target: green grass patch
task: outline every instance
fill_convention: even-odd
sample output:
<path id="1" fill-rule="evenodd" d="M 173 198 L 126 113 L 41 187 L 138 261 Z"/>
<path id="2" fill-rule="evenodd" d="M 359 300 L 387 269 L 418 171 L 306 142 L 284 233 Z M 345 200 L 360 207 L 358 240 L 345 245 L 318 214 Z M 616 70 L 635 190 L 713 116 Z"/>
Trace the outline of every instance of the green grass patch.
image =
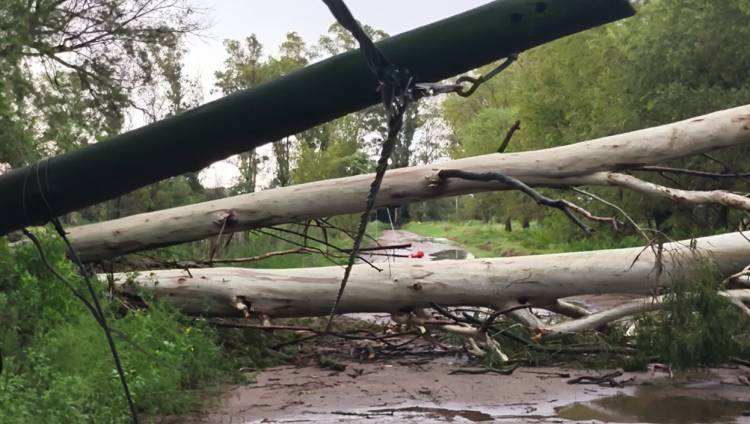
<path id="1" fill-rule="evenodd" d="M 696 273 L 692 279 L 681 279 L 673 281 L 665 296 L 665 310 L 640 317 L 636 322 L 636 343 L 641 351 L 646 354 L 653 355 L 677 369 L 683 369 L 726 364 L 731 357 L 747 354 L 750 347 L 748 319 L 729 301 L 718 294 L 722 277 L 714 265 L 706 263 L 702 270 Z"/>
<path id="2" fill-rule="evenodd" d="M 519 222 L 513 222 L 514 231 L 507 232 L 503 223 L 471 221 L 456 222 L 450 221 L 412 222 L 405 225 L 403 229 L 428 237 L 444 237 L 454 241 L 467 248 L 471 253 L 480 258 L 569 252 L 635 246 L 642 244 L 641 240 L 632 235 L 613 234 L 610 229 L 603 228 L 590 237 L 577 233 L 565 222 L 553 217 L 541 222 L 532 222 L 528 229 L 522 229 Z"/>
<path id="3" fill-rule="evenodd" d="M 346 264 L 346 254 L 327 247 L 325 243 L 344 249 L 352 248 L 353 240 L 343 232 L 335 230 L 324 231 L 315 227 L 308 227 L 307 232 L 308 238 L 288 232 L 271 229 L 262 229 L 263 233 L 255 232 L 245 233 L 241 236 L 236 235 L 228 245 L 224 245 L 217 251 L 216 258 L 228 259 L 256 257 L 272 252 L 294 249 L 301 245 L 330 252 L 334 257 L 327 257 L 316 253 L 275 256 L 257 261 L 220 266 L 274 269 L 328 266 Z M 175 262 L 209 258 L 210 246 L 208 240 L 155 250 L 148 254 L 162 259 Z M 367 235 L 362 244 L 364 246 L 370 245 L 373 239 L 377 239 L 387 226 L 375 220 L 368 225 Z M 354 226 L 356 223 L 347 217 L 338 217 L 342 219 L 332 219 L 337 225 L 352 234 L 356 231 Z M 300 224 L 289 224 L 278 227 L 284 230 L 299 233 L 305 233 L 305 227 Z"/>
<path id="4" fill-rule="evenodd" d="M 131 421 L 120 383 L 103 332 L 90 314 L 62 283 L 55 279 L 43 265 L 31 243 L 12 249 L 0 239 L 0 321 L 0 345 L 5 363 L 0 378 L 0 423 L 69 423 L 73 422 L 126 423 Z M 115 339 L 135 402 L 146 423 L 153 417 L 184 412 L 199 405 L 209 395 L 216 393 L 239 363 L 223 351 L 218 332 L 204 321 L 187 318 L 170 308 L 157 302 L 150 302 L 148 310 L 128 310 L 117 301 L 108 299 L 104 284 L 96 285 L 110 324 L 115 330 Z M 60 241 L 41 235 L 49 261 L 73 284 L 82 289 L 82 282 L 71 263 L 65 259 Z M 245 363 L 262 356 L 257 353 L 243 357 Z M 255 340 L 257 346 L 262 346 L 262 340 Z"/>

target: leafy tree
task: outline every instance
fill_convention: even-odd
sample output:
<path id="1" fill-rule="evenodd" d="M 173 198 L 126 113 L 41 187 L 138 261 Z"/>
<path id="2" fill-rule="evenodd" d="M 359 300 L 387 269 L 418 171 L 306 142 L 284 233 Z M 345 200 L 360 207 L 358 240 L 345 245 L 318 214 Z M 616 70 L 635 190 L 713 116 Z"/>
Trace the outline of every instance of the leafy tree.
<path id="1" fill-rule="evenodd" d="M 251 35 L 244 40 L 244 44 L 235 40 L 225 40 L 225 46 L 228 56 L 224 64 L 224 69 L 216 72 L 216 85 L 222 94 L 228 94 L 240 90 L 254 87 L 266 80 L 289 73 L 306 65 L 311 57 L 303 39 L 296 32 L 289 32 L 280 48 L 280 55 L 276 57 L 265 57 L 263 53 L 263 47 L 255 35 Z M 238 166 L 240 173 L 240 180 L 237 184 L 236 191 L 241 192 L 253 192 L 257 184 L 257 178 L 264 163 L 268 160 L 267 156 L 259 155 L 254 149 L 238 155 Z M 273 184 L 283 186 L 288 185 L 291 179 L 291 171 L 290 166 L 294 141 L 289 137 L 273 142 L 273 148 L 276 172 Z"/>
<path id="2" fill-rule="evenodd" d="M 482 87 L 469 99 L 451 98 L 444 103 L 444 114 L 457 142 L 452 155 L 476 154 L 483 142 L 477 138 L 489 138 L 484 153 L 489 153 L 491 145 L 500 143 L 502 128 L 492 135 L 492 129 L 508 111 L 523 121 L 523 129 L 513 137 L 509 150 L 527 150 L 556 146 L 662 124 L 747 103 L 750 99 L 750 76 L 745 71 L 750 65 L 750 47 L 744 42 L 750 30 L 750 3 L 746 0 L 651 0 L 639 2 L 639 13 L 634 17 L 618 23 L 565 38 L 524 53 L 518 63 Z M 688 207 L 613 189 L 602 188 L 595 190 L 606 197 L 613 197 L 639 220 L 664 230 L 704 233 L 726 229 L 739 219 L 724 208 Z M 750 153 L 745 146 L 716 154 L 715 160 L 702 157 L 676 162 L 676 166 L 722 171 L 726 168 L 743 169 L 743 159 Z M 669 185 L 678 185 L 690 189 L 712 189 L 728 183 L 677 176 L 666 180 L 657 175 L 646 174 L 650 180 Z M 511 195 L 501 195 L 494 200 L 499 216 L 512 211 L 511 203 L 519 202 Z M 743 180 L 728 188 L 741 190 Z"/>
<path id="3" fill-rule="evenodd" d="M 154 73 L 154 48 L 174 48 L 180 35 L 200 29 L 193 10 L 185 0 L 173 0 L 167 3 L 154 0 L 93 0 L 84 2 L 68 0 L 4 0 L 0 9 L 0 86 L 0 161 L 16 167 L 25 164 L 41 155 L 62 153 L 118 133 L 122 127 L 125 109 L 138 103 L 130 94 L 137 88 L 150 83 Z"/>

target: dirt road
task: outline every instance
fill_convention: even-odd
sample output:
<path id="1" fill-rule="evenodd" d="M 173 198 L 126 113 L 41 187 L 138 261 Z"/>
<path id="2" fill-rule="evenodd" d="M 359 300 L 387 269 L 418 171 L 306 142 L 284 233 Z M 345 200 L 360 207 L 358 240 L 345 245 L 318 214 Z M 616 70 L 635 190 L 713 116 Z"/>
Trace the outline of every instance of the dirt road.
<path id="1" fill-rule="evenodd" d="M 709 370 L 699 374 L 690 374 L 671 379 L 664 373 L 626 373 L 615 380 L 626 383 L 625 387 L 567 384 L 573 377 L 605 374 L 612 370 L 596 370 L 545 368 L 519 368 L 511 375 L 486 374 L 476 375 L 455 375 L 450 373 L 467 364 L 462 353 L 431 358 L 410 356 L 361 362 L 346 357 L 345 346 L 339 349 L 337 359 L 346 369 L 334 371 L 313 367 L 284 366 L 267 369 L 254 376 L 256 383 L 229 387 L 217 403 L 198 414 L 163 422 L 192 424 L 313 423 L 365 422 L 370 423 L 432 423 L 457 422 L 542 423 L 597 422 L 649 423 L 696 423 L 725 422 L 750 423 L 750 418 L 741 417 L 744 411 L 750 410 L 750 387 L 742 386 L 742 378 L 750 376 L 750 369 L 741 368 Z M 385 244 L 413 243 L 411 249 L 395 252 L 406 256 L 420 250 L 425 253 L 423 259 L 397 257 L 397 261 L 471 258 L 466 251 L 444 239 L 431 239 L 403 231 L 386 231 L 379 242 Z M 350 314 L 353 318 L 387 322 L 388 315 Z M 602 308 L 618 299 L 588 299 L 593 306 Z M 383 262 L 386 258 L 374 256 L 373 260 Z"/>

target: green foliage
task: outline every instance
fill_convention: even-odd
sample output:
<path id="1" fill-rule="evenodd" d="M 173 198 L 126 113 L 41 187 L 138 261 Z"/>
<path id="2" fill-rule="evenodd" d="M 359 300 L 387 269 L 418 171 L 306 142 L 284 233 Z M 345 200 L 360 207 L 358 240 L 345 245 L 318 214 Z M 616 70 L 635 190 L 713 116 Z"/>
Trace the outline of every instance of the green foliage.
<path id="1" fill-rule="evenodd" d="M 0 423 L 128 422 L 128 412 L 117 375 L 101 329 L 80 302 L 57 280 L 47 271 L 31 243 L 11 250 L 5 242 L 0 242 L 0 317 L 4 324 L 0 330 L 0 346 L 6 364 L 0 379 Z M 197 404 L 200 396 L 208 391 L 226 374 L 233 362 L 221 353 L 216 333 L 203 321 L 189 320 L 159 303 L 151 303 L 148 311 L 129 311 L 106 299 L 102 285 L 97 288 L 102 298 L 137 406 L 147 416 L 176 413 Z M 50 263 L 78 288 L 82 284 L 70 263 L 64 258 L 62 246 L 48 237 L 42 238 Z"/>
<path id="2" fill-rule="evenodd" d="M 311 225 L 307 230 L 308 239 L 304 238 L 305 226 L 300 224 L 278 226 L 282 230 L 268 229 L 257 232 L 235 234 L 228 245 L 224 245 L 216 252 L 216 257 L 225 259 L 257 257 L 272 252 L 285 251 L 305 245 L 311 248 L 329 252 L 333 256 L 328 258 L 318 254 L 299 254 L 274 256 L 256 261 L 233 264 L 232 266 L 255 268 L 274 269 L 328 266 L 346 263 L 347 254 L 326 247 L 325 243 L 345 249 L 351 248 L 352 238 L 340 231 L 328 229 L 324 232 L 318 228 Z M 159 249 L 151 252 L 153 256 L 166 261 L 188 261 L 208 257 L 211 246 L 202 242 L 197 242 Z M 349 215 L 332 218 L 328 221 L 352 235 L 359 220 L 359 215 Z M 367 234 L 363 245 L 368 245 L 368 240 L 377 239 L 385 225 L 376 221 L 369 224 Z"/>
<path id="3" fill-rule="evenodd" d="M 318 149 L 305 145 L 301 146 L 298 160 L 293 179 L 295 184 L 309 182 L 368 173 L 373 171 L 374 165 L 360 148 L 360 144 L 356 135 L 345 130 L 346 127 L 340 127 L 332 137 L 328 140 L 326 149 Z M 347 117 L 339 120 L 339 125 L 344 124 L 344 121 L 351 119 Z"/>
<path id="4" fill-rule="evenodd" d="M 404 226 L 406 230 L 430 237 L 446 237 L 467 247 L 471 253 L 478 257 L 516 256 L 520 255 L 554 253 L 637 246 L 643 244 L 642 240 L 633 235 L 625 235 L 614 233 L 608 228 L 603 228 L 591 237 L 584 237 L 579 229 L 562 217 L 552 216 L 540 222 L 531 222 L 529 228 L 524 230 L 519 229 L 509 232 L 505 230 L 505 225 L 492 222 L 473 221 L 453 222 L 444 221 L 422 222 L 411 222 Z M 516 228 L 520 228 L 519 223 L 514 223 Z"/>
<path id="5" fill-rule="evenodd" d="M 163 70 L 155 63 L 162 52 L 177 49 L 181 35 L 194 31 L 200 27 L 194 19 L 195 7 L 182 0 L 174 1 L 167 7 L 155 0 L 97 0 L 86 2 L 43 0 L 32 2 L 17 0 L 3 0 L 0 4 L 0 93 L 0 161 L 16 167 L 42 156 L 68 151 L 115 134 L 121 130 L 126 109 L 132 105 L 143 107 L 136 93 L 144 86 L 152 85 L 155 76 Z"/>
<path id="6" fill-rule="evenodd" d="M 725 364 L 729 359 L 748 347 L 746 337 L 748 330 L 747 318 L 741 315 L 737 308 L 717 293 L 722 276 L 712 264 L 706 263 L 702 270 L 689 279 L 675 280 L 665 295 L 666 308 L 662 311 L 639 318 L 636 324 L 636 343 L 643 356 L 655 355 L 675 368 L 682 369 Z"/>
<path id="7" fill-rule="evenodd" d="M 522 120 L 522 129 L 513 136 L 508 152 L 552 147 L 663 124 L 750 102 L 750 75 L 745 71 L 750 65 L 750 47 L 745 41 L 750 35 L 750 7 L 746 0 L 652 0 L 641 3 L 636 17 L 561 39 L 523 53 L 518 63 L 484 85 L 470 98 L 449 97 L 442 110 L 456 141 L 450 152 L 454 157 L 490 153 L 497 148 L 510 124 L 517 119 Z M 732 227 L 739 215 L 724 208 L 685 207 L 662 200 L 624 193 L 610 187 L 594 190 L 607 198 L 614 199 L 639 221 L 662 230 L 705 235 Z M 518 195 L 475 195 L 464 202 L 458 217 L 469 219 L 537 219 L 557 213 L 549 210 L 542 211 Z M 742 191 L 743 181 L 716 181 L 682 176 L 675 179 L 688 189 L 732 189 Z M 745 169 L 744 158 L 750 154 L 747 146 L 716 153 L 717 158 L 735 169 Z M 674 166 L 723 171 L 723 167 L 704 157 L 675 161 Z M 675 183 L 650 173 L 648 179 L 668 186 Z M 592 205 L 592 212 L 610 214 L 604 206 Z"/>

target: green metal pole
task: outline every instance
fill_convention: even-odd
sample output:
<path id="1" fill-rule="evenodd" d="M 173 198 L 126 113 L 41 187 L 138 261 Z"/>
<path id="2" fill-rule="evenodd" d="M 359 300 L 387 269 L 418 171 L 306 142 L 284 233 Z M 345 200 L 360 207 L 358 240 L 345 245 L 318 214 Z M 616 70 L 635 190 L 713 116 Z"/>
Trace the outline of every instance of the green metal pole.
<path id="1" fill-rule="evenodd" d="M 0 176 L 0 236 L 27 226 L 43 224 L 53 215 L 57 216 L 101 202 L 163 179 L 200 169 L 216 161 L 299 132 L 377 103 L 379 99 L 376 82 L 359 51 L 352 51 L 324 60 L 288 75 L 231 95 L 178 115 L 86 147 Z M 435 82 L 463 73 L 513 53 L 517 53 L 570 34 L 629 16 L 635 13 L 627 0 L 498 0 L 477 8 L 382 41 L 377 45 L 392 64 L 411 71 L 418 82 Z"/>

